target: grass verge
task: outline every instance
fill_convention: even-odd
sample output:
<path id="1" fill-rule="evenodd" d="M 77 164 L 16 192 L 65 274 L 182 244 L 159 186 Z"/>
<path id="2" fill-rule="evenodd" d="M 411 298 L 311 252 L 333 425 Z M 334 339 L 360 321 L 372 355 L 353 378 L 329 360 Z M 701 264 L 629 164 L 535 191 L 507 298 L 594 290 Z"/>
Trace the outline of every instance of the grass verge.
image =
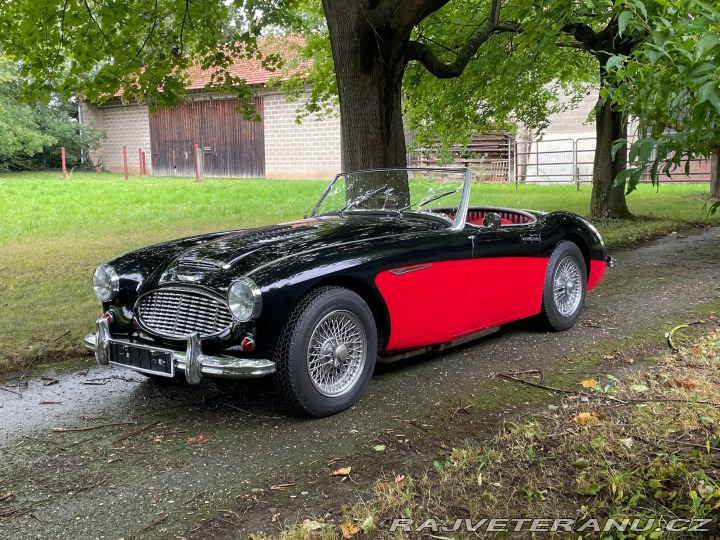
<path id="1" fill-rule="evenodd" d="M 612 376 L 577 381 L 583 392 L 568 390 L 566 399 L 542 412 L 507 424 L 493 439 L 449 449 L 423 473 L 378 479 L 370 497 L 352 506 L 343 516 L 309 519 L 285 527 L 276 535 L 252 534 L 254 540 L 362 538 L 372 533 L 374 538 L 457 538 L 473 536 L 499 538 L 553 537 L 558 538 L 711 538 L 720 531 L 720 333 L 714 320 L 710 334 L 675 340 L 681 348 L 622 380 Z M 394 519 L 404 519 L 391 531 Z M 467 527 L 479 527 L 470 533 Z"/>
<path id="2" fill-rule="evenodd" d="M 100 313 L 90 286 L 92 271 L 100 262 L 141 246 L 178 237 L 213 231 L 250 227 L 296 219 L 311 208 L 327 182 L 322 181 L 282 181 L 247 179 L 211 179 L 198 183 L 186 178 L 133 177 L 126 183 L 121 175 L 102 173 L 76 173 L 64 181 L 57 172 L 0 175 L 0 374 L 19 369 L 31 362 L 41 362 L 80 354 L 80 340 Z M 667 185 L 658 190 L 644 185 L 629 198 L 630 209 L 642 218 L 634 222 L 598 223 L 609 247 L 628 247 L 646 239 L 704 224 L 703 208 L 707 198 L 707 185 Z M 484 204 L 549 210 L 564 209 L 585 214 L 589 208 L 590 188 L 585 185 L 579 193 L 573 186 L 501 185 L 478 185 Z"/>

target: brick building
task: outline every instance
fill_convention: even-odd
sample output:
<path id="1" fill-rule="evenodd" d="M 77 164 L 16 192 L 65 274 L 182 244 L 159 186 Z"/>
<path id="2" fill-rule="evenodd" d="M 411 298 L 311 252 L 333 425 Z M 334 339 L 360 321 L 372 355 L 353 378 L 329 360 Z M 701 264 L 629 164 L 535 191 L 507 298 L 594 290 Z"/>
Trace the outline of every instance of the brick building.
<path id="1" fill-rule="evenodd" d="M 307 117 L 297 123 L 298 110 L 303 108 L 307 95 L 291 103 L 281 91 L 266 86 L 276 74 L 263 69 L 258 59 L 236 61 L 232 74 L 243 77 L 254 90 L 254 102 L 261 122 L 247 122 L 233 110 L 237 102 L 226 96 L 210 94 L 203 91 L 209 76 L 198 68 L 189 71 L 188 102 L 171 108 L 151 112 L 146 104 L 122 104 L 121 94 L 101 105 L 81 103 L 80 118 L 83 125 L 104 131 L 105 135 L 99 148 L 88 154 L 94 165 L 113 172 L 123 172 L 123 145 L 127 148 L 129 173 L 136 174 L 140 171 L 139 148 L 145 153 L 148 174 L 176 176 L 190 176 L 194 174 L 194 144 L 198 146 L 203 175 L 213 177 L 260 177 L 278 179 L 323 179 L 331 177 L 341 171 L 341 133 L 339 116 L 331 118 Z"/>

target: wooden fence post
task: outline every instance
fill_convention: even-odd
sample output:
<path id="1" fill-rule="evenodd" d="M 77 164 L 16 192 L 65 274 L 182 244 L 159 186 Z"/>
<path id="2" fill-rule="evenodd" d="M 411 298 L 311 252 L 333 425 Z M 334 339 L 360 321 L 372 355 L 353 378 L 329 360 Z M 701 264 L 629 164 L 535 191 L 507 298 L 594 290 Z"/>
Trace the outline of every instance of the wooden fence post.
<path id="1" fill-rule="evenodd" d="M 199 149 L 198 144 L 194 144 L 194 151 L 195 171 L 196 181 L 199 182 L 201 181 L 199 162 Z"/>
<path id="2" fill-rule="evenodd" d="M 125 181 L 128 181 L 128 165 L 127 150 L 127 146 L 123 145 L 122 149 L 123 153 L 123 161 L 124 177 Z"/>
<path id="3" fill-rule="evenodd" d="M 66 163 L 66 151 L 64 146 L 62 147 L 61 148 L 61 157 L 62 171 L 62 175 L 63 179 L 67 178 Z"/>

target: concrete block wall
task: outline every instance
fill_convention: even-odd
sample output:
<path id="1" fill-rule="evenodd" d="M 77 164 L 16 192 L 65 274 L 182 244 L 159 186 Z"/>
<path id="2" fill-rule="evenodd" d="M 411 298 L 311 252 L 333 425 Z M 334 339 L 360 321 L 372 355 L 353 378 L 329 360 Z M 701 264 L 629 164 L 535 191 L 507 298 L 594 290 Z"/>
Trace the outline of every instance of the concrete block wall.
<path id="1" fill-rule="evenodd" d="M 82 114 L 84 124 L 104 131 L 106 136 L 102 141 L 99 149 L 90 151 L 89 156 L 94 164 L 112 172 L 123 172 L 123 158 L 122 149 L 123 145 L 127 146 L 128 162 L 128 169 L 131 174 L 140 174 L 138 149 L 142 148 L 146 156 L 147 174 L 152 174 L 152 163 L 150 142 L 149 111 L 147 106 L 138 104 L 124 105 L 118 104 L 104 105 L 100 107 L 86 103 L 82 103 Z"/>
<path id="2" fill-rule="evenodd" d="M 590 115 L 598 100 L 599 96 L 598 91 L 594 90 L 586 95 L 582 101 L 574 108 L 555 114 L 550 117 L 550 125 L 544 132 L 544 139 L 571 138 L 570 133 L 574 137 L 595 136 L 595 130 L 594 121 L 589 121 Z M 560 95 L 561 102 L 568 103 L 570 98 Z"/>
<path id="3" fill-rule="evenodd" d="M 341 171 L 341 131 L 339 115 L 333 118 L 319 118 L 311 116 L 304 118 L 301 124 L 296 124 L 297 110 L 303 108 L 307 95 L 295 102 L 290 102 L 280 93 L 269 93 L 264 95 L 265 178 L 282 179 L 329 179 Z"/>

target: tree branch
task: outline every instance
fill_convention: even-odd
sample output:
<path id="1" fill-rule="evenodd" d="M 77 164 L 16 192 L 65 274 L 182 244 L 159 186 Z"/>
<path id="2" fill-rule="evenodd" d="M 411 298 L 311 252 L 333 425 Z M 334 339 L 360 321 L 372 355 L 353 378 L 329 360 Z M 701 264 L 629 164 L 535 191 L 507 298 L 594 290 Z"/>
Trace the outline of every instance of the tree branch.
<path id="1" fill-rule="evenodd" d="M 470 60 L 484 43 L 498 30 L 501 6 L 501 0 L 492 0 L 489 16 L 483 25 L 474 32 L 456 54 L 456 59 L 451 63 L 442 62 L 427 44 L 414 41 L 408 42 L 407 59 L 419 61 L 429 72 L 439 78 L 453 78 L 461 75 Z"/>
<path id="2" fill-rule="evenodd" d="M 575 23 L 567 22 L 562 27 L 560 31 L 571 36 L 578 42 L 581 44 L 586 51 L 591 52 L 597 50 L 596 44 L 597 38 L 597 33 L 593 31 L 591 27 L 582 23 Z"/>
<path id="3" fill-rule="evenodd" d="M 451 0 L 386 0 L 377 4 L 370 14 L 370 22 L 374 28 L 387 27 L 394 33 L 401 36 L 408 36 L 413 28 L 430 15 L 445 6 Z"/>
<path id="4" fill-rule="evenodd" d="M 143 42 L 134 59 L 138 59 L 146 48 L 148 42 L 152 36 L 156 28 L 158 20 L 158 0 L 155 0 L 154 5 L 154 12 L 152 17 L 152 21 L 150 29 Z"/>

